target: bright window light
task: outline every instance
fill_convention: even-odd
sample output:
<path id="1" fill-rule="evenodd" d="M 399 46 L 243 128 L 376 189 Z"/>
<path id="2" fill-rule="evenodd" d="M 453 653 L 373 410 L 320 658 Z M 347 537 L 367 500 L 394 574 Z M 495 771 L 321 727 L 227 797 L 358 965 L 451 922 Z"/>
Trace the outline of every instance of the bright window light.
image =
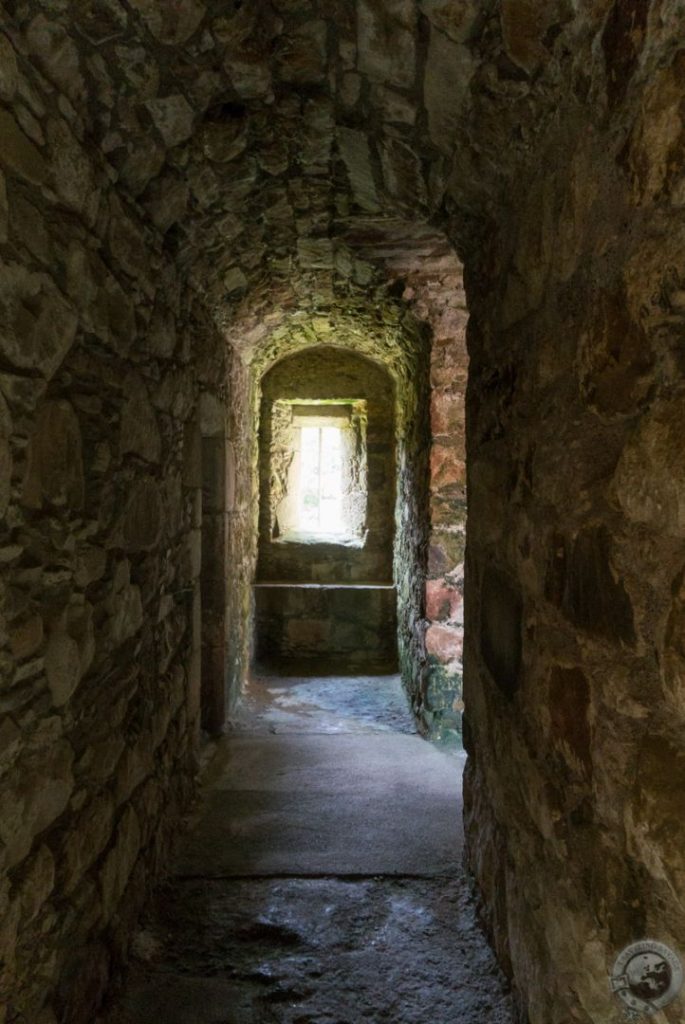
<path id="1" fill-rule="evenodd" d="M 340 534 L 344 532 L 343 513 L 343 450 L 341 429 L 335 426 L 308 427 L 301 427 L 300 463 L 299 529 L 304 532 L 319 534 Z"/>

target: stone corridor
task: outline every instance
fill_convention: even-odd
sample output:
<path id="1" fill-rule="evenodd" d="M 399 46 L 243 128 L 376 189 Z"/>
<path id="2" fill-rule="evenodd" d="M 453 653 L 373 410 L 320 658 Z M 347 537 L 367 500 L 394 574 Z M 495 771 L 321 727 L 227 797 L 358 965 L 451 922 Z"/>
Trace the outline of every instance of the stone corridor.
<path id="1" fill-rule="evenodd" d="M 360 1021 L 414 1024 L 459 1020 L 460 1024 L 513 1024 L 508 988 L 476 919 L 475 901 L 463 869 L 460 788 L 463 754 L 442 752 L 418 737 L 399 677 L 259 679 L 248 693 L 249 710 L 241 713 L 209 765 L 201 806 L 180 845 L 169 881 L 161 888 L 133 941 L 134 956 L 120 998 L 99 1024 L 354 1024 Z"/>
<path id="2" fill-rule="evenodd" d="M 212 989 L 223 1013 L 353 1017 L 348 987 L 365 959 L 377 966 L 362 984 L 368 1006 L 396 1020 L 419 1018 L 420 991 L 434 972 L 436 1005 L 473 991 L 472 1017 L 484 1023 L 505 1004 L 487 948 L 475 941 L 474 905 L 510 991 L 516 1024 L 621 1024 L 628 1002 L 659 1024 L 683 1024 L 685 997 L 677 982 L 685 950 L 685 23 L 683 0 L 3 0 L 0 4 L 0 1024 L 93 1024 L 128 963 L 128 997 L 145 1013 L 145 979 Z M 198 768 L 211 742 L 230 752 L 206 799 L 223 809 L 196 827 L 214 835 L 227 877 L 209 879 L 200 839 L 193 878 L 170 874 L 174 843 L 198 793 Z M 667 1002 L 645 1003 L 655 977 L 628 982 L 623 951 L 644 940 L 670 951 L 658 961 Z M 247 682 L 272 662 L 284 680 L 242 727 Z M 461 859 L 456 778 L 447 794 L 445 749 L 464 745 Z M 388 701 L 363 706 L 352 673 L 385 673 Z M 310 671 L 339 673 L 349 693 L 341 708 L 337 683 L 306 683 Z M 394 1006 L 373 979 L 383 974 L 404 994 Z M 208 932 L 184 926 L 201 904 Z M 241 880 L 228 870 L 256 871 L 260 858 L 267 876 Z M 224 1012 L 226 986 L 239 988 L 236 1006 Z"/>

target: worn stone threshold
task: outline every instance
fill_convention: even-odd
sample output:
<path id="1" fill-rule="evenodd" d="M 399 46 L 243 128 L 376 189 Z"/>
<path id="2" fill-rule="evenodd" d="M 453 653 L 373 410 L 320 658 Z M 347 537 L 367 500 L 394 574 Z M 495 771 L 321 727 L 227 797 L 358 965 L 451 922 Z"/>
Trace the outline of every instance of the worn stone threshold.
<path id="1" fill-rule="evenodd" d="M 172 882 L 239 882 L 253 881 L 258 882 L 305 880 L 352 882 L 373 881 L 428 881 L 438 883 L 455 881 L 455 872 L 451 871 L 436 875 L 428 872 L 404 872 L 378 871 L 374 872 L 362 871 L 357 872 L 353 871 L 338 872 L 332 871 L 292 871 L 262 872 L 248 871 L 242 874 L 228 873 L 223 874 L 203 873 L 187 873 L 177 870 L 172 877 Z"/>
<path id="2" fill-rule="evenodd" d="M 290 1024 L 421 1024 L 457 1020 L 462 1024 L 513 1024 L 514 1016 L 509 991 L 479 928 L 475 901 L 467 880 L 452 877 L 425 879 L 407 876 L 350 878 L 331 875 L 323 877 L 173 880 L 159 894 L 133 944 L 134 951 L 125 988 L 100 1024 Z"/>

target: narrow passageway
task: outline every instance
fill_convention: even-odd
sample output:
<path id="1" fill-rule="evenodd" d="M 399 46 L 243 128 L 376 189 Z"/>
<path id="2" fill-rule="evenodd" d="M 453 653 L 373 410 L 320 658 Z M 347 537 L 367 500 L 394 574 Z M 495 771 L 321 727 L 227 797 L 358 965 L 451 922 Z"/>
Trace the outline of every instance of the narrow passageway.
<path id="1" fill-rule="evenodd" d="M 439 749 L 418 736 L 398 676 L 295 678 L 257 678 L 229 734 L 218 743 L 196 819 L 181 843 L 170 880 L 158 893 L 134 941 L 134 957 L 118 1004 L 103 1021 L 107 1024 L 351 1024 L 361 1020 L 419 1024 L 457 1020 L 462 1024 L 509 1024 L 513 1020 L 505 982 L 477 922 L 474 903 L 461 867 L 462 834 L 459 786 L 464 755 Z"/>
<path id="2" fill-rule="evenodd" d="M 496 1024 L 511 1019 L 506 993 L 476 922 L 467 877 L 522 1023 L 622 1024 L 626 1011 L 671 1024 L 685 1023 L 685 420 L 685 42 L 680 0 L 6 0 L 0 3 L 0 1024 L 341 1024 L 362 1021 Z M 235 718 L 253 665 L 276 667 L 247 714 Z M 458 757 L 437 745 L 468 748 L 461 822 Z M 216 758 L 202 788 L 198 772 L 210 738 Z"/>

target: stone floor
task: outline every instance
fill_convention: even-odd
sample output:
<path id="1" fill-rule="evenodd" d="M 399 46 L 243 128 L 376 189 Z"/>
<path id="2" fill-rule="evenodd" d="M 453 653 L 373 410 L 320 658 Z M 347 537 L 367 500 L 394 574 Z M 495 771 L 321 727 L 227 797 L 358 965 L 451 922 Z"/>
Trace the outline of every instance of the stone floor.
<path id="1" fill-rule="evenodd" d="M 172 877 L 159 892 L 137 936 L 125 986 L 102 1024 L 356 1024 L 360 1021 L 405 1024 L 512 1024 L 513 1018 L 505 983 L 476 921 L 473 899 L 460 867 L 462 840 L 459 793 L 463 755 L 438 750 L 417 736 L 397 677 L 257 680 L 227 737 L 218 744 L 195 820 L 181 846 Z"/>
<path id="2" fill-rule="evenodd" d="M 264 672 L 251 682 L 242 704 L 231 724 L 232 730 L 252 732 L 265 731 L 275 733 L 291 732 L 340 733 L 390 732 L 416 734 L 417 730 L 399 675 L 353 676 L 294 676 L 285 678 Z"/>

